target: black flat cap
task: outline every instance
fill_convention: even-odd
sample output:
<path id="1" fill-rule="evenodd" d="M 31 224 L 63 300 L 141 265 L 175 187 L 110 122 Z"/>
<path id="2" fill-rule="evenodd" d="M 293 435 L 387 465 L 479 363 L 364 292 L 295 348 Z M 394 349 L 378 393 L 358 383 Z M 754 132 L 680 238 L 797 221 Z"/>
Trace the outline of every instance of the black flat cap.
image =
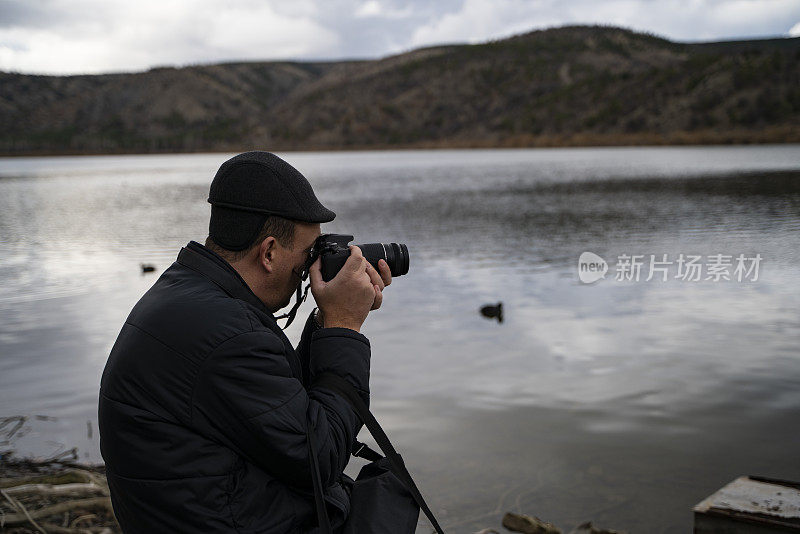
<path id="1" fill-rule="evenodd" d="M 274 215 L 301 222 L 316 223 L 331 222 L 336 214 L 322 205 L 316 197 L 307 179 L 291 165 L 272 153 L 260 151 L 252 151 L 237 155 L 223 163 L 212 181 L 208 201 L 212 206 L 209 234 L 216 243 L 229 250 L 243 250 L 249 247 L 258 234 L 268 215 Z"/>

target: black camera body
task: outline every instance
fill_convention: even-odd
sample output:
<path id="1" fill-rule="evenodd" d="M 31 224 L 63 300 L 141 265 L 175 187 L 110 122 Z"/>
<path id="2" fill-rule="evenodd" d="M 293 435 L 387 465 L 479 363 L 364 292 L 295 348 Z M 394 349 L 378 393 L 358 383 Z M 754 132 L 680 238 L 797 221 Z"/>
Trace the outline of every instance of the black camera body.
<path id="1" fill-rule="evenodd" d="M 323 280 L 327 282 L 333 279 L 345 263 L 350 255 L 349 243 L 355 238 L 351 235 L 337 234 L 324 234 L 317 239 L 312 254 L 314 260 L 318 255 L 321 259 L 321 272 Z M 390 267 L 392 277 L 400 276 L 408 273 L 409 267 L 409 256 L 406 244 L 390 243 L 369 243 L 354 245 L 360 248 L 365 259 L 378 271 L 378 260 L 384 259 Z"/>

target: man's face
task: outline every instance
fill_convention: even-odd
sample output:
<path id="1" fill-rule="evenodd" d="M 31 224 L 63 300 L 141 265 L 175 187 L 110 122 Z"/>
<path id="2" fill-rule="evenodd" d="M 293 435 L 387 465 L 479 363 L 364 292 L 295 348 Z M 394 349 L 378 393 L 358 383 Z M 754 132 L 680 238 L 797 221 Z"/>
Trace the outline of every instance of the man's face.
<path id="1" fill-rule="evenodd" d="M 311 250 L 317 238 L 321 233 L 320 223 L 296 223 L 293 245 L 290 249 L 282 247 L 280 262 L 276 264 L 276 269 L 275 273 L 278 290 L 282 296 L 278 310 L 288 305 L 298 286 L 302 281 L 300 277 Z"/>

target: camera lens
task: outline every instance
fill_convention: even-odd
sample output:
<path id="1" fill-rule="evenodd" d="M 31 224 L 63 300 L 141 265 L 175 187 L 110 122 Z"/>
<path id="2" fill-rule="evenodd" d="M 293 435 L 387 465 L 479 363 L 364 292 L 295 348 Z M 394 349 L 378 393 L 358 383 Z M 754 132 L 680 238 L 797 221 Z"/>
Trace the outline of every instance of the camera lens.
<path id="1" fill-rule="evenodd" d="M 407 274 L 409 269 L 409 254 L 406 244 L 390 243 L 386 244 L 382 243 L 357 244 L 366 259 L 377 269 L 379 259 L 384 259 L 390 268 L 393 277 Z"/>
<path id="2" fill-rule="evenodd" d="M 387 259 L 386 260 L 390 267 L 391 268 L 392 276 L 400 276 L 408 273 L 409 267 L 409 256 L 406 244 L 390 243 L 383 246 L 386 250 Z"/>

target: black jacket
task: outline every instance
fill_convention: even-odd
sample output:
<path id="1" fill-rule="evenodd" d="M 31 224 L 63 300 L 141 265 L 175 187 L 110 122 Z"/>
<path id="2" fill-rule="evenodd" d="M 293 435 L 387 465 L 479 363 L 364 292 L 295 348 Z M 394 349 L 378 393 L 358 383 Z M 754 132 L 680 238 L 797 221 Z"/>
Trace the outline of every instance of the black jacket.
<path id="1" fill-rule="evenodd" d="M 277 533 L 310 531 L 316 517 L 306 433 L 310 419 L 332 524 L 341 524 L 349 511 L 348 478 L 342 475 L 360 424 L 346 400 L 328 390 L 311 386 L 316 373 L 332 372 L 348 380 L 368 402 L 369 342 L 362 334 L 343 328 L 318 328 L 310 316 L 298 347 L 295 351 L 269 311 L 228 263 L 193 240 L 133 308 L 113 347 L 102 376 L 99 400 L 100 451 L 105 461 L 115 515 L 126 534 L 179 533 Z"/>

